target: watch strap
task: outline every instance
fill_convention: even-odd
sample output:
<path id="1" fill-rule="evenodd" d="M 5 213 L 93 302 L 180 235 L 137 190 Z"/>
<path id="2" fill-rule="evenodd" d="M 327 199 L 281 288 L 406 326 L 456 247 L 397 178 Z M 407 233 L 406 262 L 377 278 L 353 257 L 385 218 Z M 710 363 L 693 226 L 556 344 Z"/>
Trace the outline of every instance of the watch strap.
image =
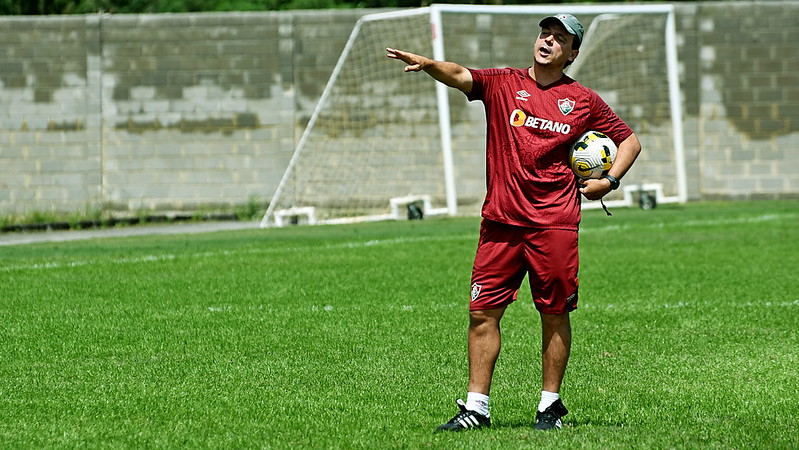
<path id="1" fill-rule="evenodd" d="M 607 179 L 610 181 L 611 189 L 614 190 L 618 189 L 620 185 L 620 181 L 616 178 L 611 175 L 608 174 L 603 177 Z"/>

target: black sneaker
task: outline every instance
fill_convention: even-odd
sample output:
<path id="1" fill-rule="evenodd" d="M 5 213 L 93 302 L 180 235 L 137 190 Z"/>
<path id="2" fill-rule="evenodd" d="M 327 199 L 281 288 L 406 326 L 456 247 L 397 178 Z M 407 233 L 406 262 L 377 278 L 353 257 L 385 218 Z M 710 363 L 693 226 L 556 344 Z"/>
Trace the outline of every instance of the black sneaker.
<path id="1" fill-rule="evenodd" d="M 474 411 L 468 410 L 461 399 L 457 399 L 456 402 L 460 410 L 450 421 L 436 428 L 436 431 L 460 431 L 474 428 L 479 429 L 483 427 L 490 427 L 490 418 Z"/>
<path id="2" fill-rule="evenodd" d="M 536 422 L 534 428 L 536 430 L 543 430 L 560 429 L 562 426 L 561 418 L 569 413 L 560 399 L 558 399 L 543 412 L 537 412 L 536 417 Z"/>

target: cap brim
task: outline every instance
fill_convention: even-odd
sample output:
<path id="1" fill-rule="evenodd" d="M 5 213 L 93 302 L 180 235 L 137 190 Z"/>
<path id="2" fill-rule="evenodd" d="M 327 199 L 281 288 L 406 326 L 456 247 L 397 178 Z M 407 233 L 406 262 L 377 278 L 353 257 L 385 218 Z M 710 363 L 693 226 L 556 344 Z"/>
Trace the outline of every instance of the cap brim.
<path id="1" fill-rule="evenodd" d="M 551 16 L 543 19 L 539 22 L 539 26 L 544 27 L 546 23 L 556 22 L 561 25 L 571 34 L 578 38 L 579 38 L 578 34 L 569 25 L 565 23 L 557 17 Z"/>

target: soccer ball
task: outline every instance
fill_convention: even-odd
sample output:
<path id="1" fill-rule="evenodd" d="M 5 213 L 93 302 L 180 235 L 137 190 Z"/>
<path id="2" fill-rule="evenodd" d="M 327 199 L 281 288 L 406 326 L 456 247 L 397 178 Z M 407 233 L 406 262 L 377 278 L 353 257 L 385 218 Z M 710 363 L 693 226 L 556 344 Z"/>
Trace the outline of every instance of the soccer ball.
<path id="1" fill-rule="evenodd" d="M 612 165 L 617 153 L 617 146 L 609 137 L 602 133 L 597 131 L 586 131 L 572 146 L 570 152 L 570 165 L 575 174 L 581 179 L 600 178 L 608 174 L 608 172 Z"/>

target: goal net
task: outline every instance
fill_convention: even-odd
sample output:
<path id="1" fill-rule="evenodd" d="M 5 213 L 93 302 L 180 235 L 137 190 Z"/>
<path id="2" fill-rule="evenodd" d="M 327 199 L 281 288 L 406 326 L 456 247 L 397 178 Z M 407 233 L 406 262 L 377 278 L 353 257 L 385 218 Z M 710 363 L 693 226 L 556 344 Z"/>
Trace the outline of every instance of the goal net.
<path id="1" fill-rule="evenodd" d="M 279 226 L 296 223 L 330 223 L 427 217 L 442 214 L 478 215 L 485 191 L 485 122 L 483 106 L 478 102 L 468 102 L 463 94 L 434 81 L 424 73 L 403 73 L 403 63 L 386 57 L 386 46 L 453 61 L 470 68 L 529 67 L 540 18 L 558 12 L 571 12 L 579 17 L 588 30 L 578 58 L 566 73 L 597 91 L 636 132 L 645 150 L 625 179 L 626 191 L 614 193 L 617 203 L 630 204 L 634 188 L 656 191 L 660 202 L 680 200 L 680 146 L 674 102 L 680 95 L 669 78 L 676 75 L 676 55 L 668 33 L 673 13 L 671 7 L 516 6 L 435 5 L 425 8 L 367 15 L 357 22 L 263 218 L 261 226 Z"/>

